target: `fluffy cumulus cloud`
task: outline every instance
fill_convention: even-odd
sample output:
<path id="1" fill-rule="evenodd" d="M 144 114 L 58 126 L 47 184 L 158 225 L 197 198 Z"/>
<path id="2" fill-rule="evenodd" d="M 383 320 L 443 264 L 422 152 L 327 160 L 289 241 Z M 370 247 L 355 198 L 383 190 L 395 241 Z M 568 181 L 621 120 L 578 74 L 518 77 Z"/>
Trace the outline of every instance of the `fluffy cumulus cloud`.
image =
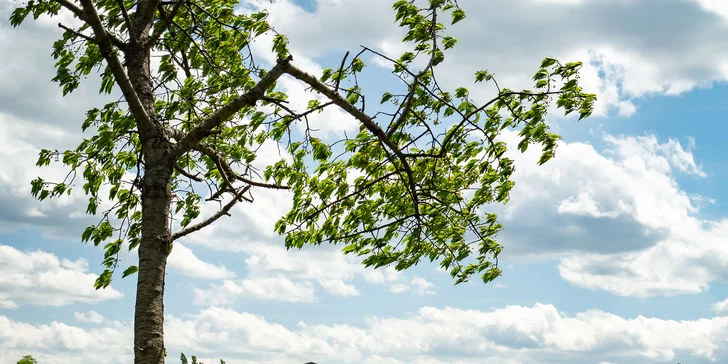
<path id="1" fill-rule="evenodd" d="M 651 135 L 635 137 L 606 135 L 604 139 L 606 149 L 599 151 L 589 144 L 564 142 L 559 145 L 556 158 L 543 166 L 536 166 L 539 150 L 529 150 L 524 154 L 512 153 L 518 167 L 514 177 L 517 184 L 507 207 L 494 207 L 507 227 L 500 237 L 506 246 L 505 255 L 553 258 L 562 257 L 559 269 L 563 278 L 581 287 L 605 290 L 619 295 L 640 297 L 701 292 L 707 290 L 711 281 L 725 278 L 724 272 L 728 264 L 725 234 L 728 223 L 721 221 L 705 221 L 700 218 L 700 206 L 707 198 L 686 193 L 677 183 L 677 177 L 701 179 L 707 176 L 690 151 L 690 143 L 686 146 L 675 140 L 661 140 Z M 517 136 L 505 133 L 504 138 L 512 149 L 516 150 Z"/>
<path id="2" fill-rule="evenodd" d="M 85 313 L 81 312 L 75 312 L 74 315 L 75 319 L 80 322 L 89 323 L 99 324 L 104 322 L 105 318 L 100 314 L 93 310 Z"/>
<path id="3" fill-rule="evenodd" d="M 535 165 L 540 155 L 538 148 L 531 148 L 524 154 L 515 151 L 518 138 L 514 133 L 505 133 L 504 138 L 518 167 L 514 176 L 516 183 L 511 201 L 502 211 L 503 220 L 518 226 L 505 230 L 513 249 L 519 251 L 546 249 L 553 250 L 575 250 L 589 252 L 621 252 L 635 250 L 649 246 L 665 237 L 673 226 L 686 223 L 699 212 L 695 197 L 682 190 L 676 182 L 677 175 L 692 174 L 694 179 L 706 176 L 690 152 L 675 140 L 661 141 L 653 135 L 637 137 L 604 135 L 605 149 L 598 152 L 592 145 L 578 142 L 560 142 L 557 151 L 557 157 L 543 166 Z M 533 230 L 542 228 L 551 223 L 553 233 L 566 239 L 546 244 L 525 237 L 532 236 Z M 591 235 L 599 228 L 600 236 Z M 526 223 L 522 220 L 526 215 L 530 218 Z"/>
<path id="4" fill-rule="evenodd" d="M 25 252 L 6 245 L 0 245 L 0 308 L 17 308 L 23 305 L 62 306 L 79 302 L 84 303 L 95 303 L 122 297 L 122 293 L 110 287 L 102 290 L 97 290 L 92 286 L 98 274 L 88 272 L 88 263 L 82 259 L 71 261 L 46 252 L 38 251 Z"/>
<path id="5" fill-rule="evenodd" d="M 167 315 L 165 322 L 168 353 L 184 351 L 215 362 L 221 357 L 232 363 L 291 363 L 308 361 L 350 363 L 446 363 L 450 364 L 481 363 L 485 360 L 506 363 L 571 363 L 596 362 L 623 363 L 673 363 L 677 361 L 696 363 L 722 362 L 728 359 L 728 316 L 690 321 L 675 321 L 643 317 L 625 318 L 598 310 L 587 310 L 568 317 L 549 304 L 536 304 L 532 306 L 511 306 L 487 311 L 424 307 L 404 317 L 367 317 L 361 325 L 337 324 L 318 324 L 301 321 L 294 326 L 283 326 L 258 315 L 211 306 L 194 314 L 182 316 Z M 44 363 L 65 363 L 68 358 L 103 363 L 121 363 L 130 361 L 127 342 L 132 330 L 128 324 L 113 322 L 87 329 L 56 322 L 46 325 L 31 325 L 0 316 L 0 363 L 8 363 L 31 350 Z"/>
<path id="6" fill-rule="evenodd" d="M 728 325 L 725 317 L 692 321 L 673 321 L 642 317 L 627 319 L 598 310 L 591 310 L 568 316 L 561 314 L 553 305 L 537 304 L 531 307 L 514 306 L 488 311 L 425 307 L 407 317 L 368 317 L 364 326 L 308 324 L 300 321 L 295 329 L 282 327 L 257 316 L 214 307 L 202 311 L 193 317 L 185 319 L 168 319 L 167 325 L 176 332 L 196 332 L 201 335 L 182 335 L 170 340 L 170 346 L 195 348 L 204 354 L 232 350 L 231 356 L 273 362 L 283 362 L 280 352 L 286 353 L 290 362 L 311 360 L 319 362 L 332 361 L 351 363 L 388 362 L 401 363 L 477 363 L 485 359 L 523 363 L 561 363 L 599 360 L 616 363 L 643 362 L 670 362 L 680 358 L 690 358 L 691 362 L 707 362 L 724 360 Z"/>
<path id="7" fill-rule="evenodd" d="M 132 329 L 130 325 L 116 321 L 110 322 L 105 326 L 86 329 L 55 321 L 48 324 L 35 325 L 22 322 L 0 315 L 0 364 L 12 364 L 17 362 L 22 356 L 31 354 L 41 363 L 70 363 L 74 362 L 115 364 L 128 363 L 133 361 L 132 353 L 128 350 L 129 344 L 132 340 Z"/>
<path id="8" fill-rule="evenodd" d="M 269 277 L 265 278 L 248 278 L 238 281 L 228 280 L 207 290 L 196 288 L 194 290 L 196 304 L 227 305 L 234 303 L 238 298 L 245 297 L 263 300 L 270 300 L 284 302 L 298 302 L 311 303 L 316 301 L 315 292 L 312 284 L 307 281 L 297 283 L 285 277 Z"/>
<path id="9" fill-rule="evenodd" d="M 31 194 L 31 181 L 39 176 L 50 182 L 62 182 L 69 174 L 70 170 L 59 163 L 53 162 L 49 166 L 37 167 L 36 162 L 41 149 L 60 150 L 74 149 L 83 137 L 80 132 L 80 123 L 83 113 L 77 113 L 77 120 L 59 121 L 53 118 L 38 117 L 34 119 L 26 119 L 4 105 L 13 105 L 6 103 L 0 94 L 0 131 L 0 160 L 6 161 L 0 171 L 0 206 L 15 206 L 15 209 L 0 209 L 0 232 L 10 231 L 21 228 L 27 229 L 41 227 L 45 236 L 57 238 L 79 238 L 85 227 L 98 222 L 98 218 L 85 214 L 88 200 L 81 187 L 84 182 L 80 172 L 73 180 L 73 189 L 71 194 L 41 201 L 35 200 Z M 77 96 L 72 94 L 64 104 L 74 104 Z M 102 211 L 110 205 L 104 200 L 98 209 Z M 109 187 L 104 184 L 101 194 L 106 196 Z M 66 116 L 63 109 L 56 109 L 56 114 Z M 6 54 L 19 52 L 4 52 L 0 57 L 0 64 Z M 44 87 L 56 87 L 45 82 Z M 5 31 L 0 26 L 0 35 Z M 39 90 L 34 95 L 42 95 Z"/>
<path id="10" fill-rule="evenodd" d="M 173 248 L 173 254 L 170 255 L 168 262 L 168 267 L 172 270 L 184 275 L 191 277 L 209 279 L 223 279 L 233 277 L 234 273 L 230 271 L 223 265 L 215 265 L 201 260 L 193 253 L 191 249 L 180 243 L 176 243 Z"/>
<path id="11" fill-rule="evenodd" d="M 718 302 L 714 303 L 712 307 L 716 312 L 719 315 L 727 316 L 728 314 L 728 299 Z"/>

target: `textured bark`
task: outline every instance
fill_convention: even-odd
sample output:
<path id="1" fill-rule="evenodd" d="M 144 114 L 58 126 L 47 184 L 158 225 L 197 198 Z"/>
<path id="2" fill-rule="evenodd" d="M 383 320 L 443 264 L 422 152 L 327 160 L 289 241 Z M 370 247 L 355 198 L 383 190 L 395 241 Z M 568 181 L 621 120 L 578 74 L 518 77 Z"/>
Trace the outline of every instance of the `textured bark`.
<path id="1" fill-rule="evenodd" d="M 141 241 L 138 249 L 139 263 L 134 324 L 134 342 L 135 364 L 164 364 L 164 301 L 165 275 L 167 259 L 172 240 L 170 231 L 171 179 L 173 173 L 172 152 L 171 144 L 157 125 L 154 109 L 153 87 L 150 71 L 150 59 L 149 50 L 132 44 L 125 53 L 129 78 L 148 117 L 149 123 L 138 123 L 144 161 L 144 172 L 142 188 L 142 224 Z"/>

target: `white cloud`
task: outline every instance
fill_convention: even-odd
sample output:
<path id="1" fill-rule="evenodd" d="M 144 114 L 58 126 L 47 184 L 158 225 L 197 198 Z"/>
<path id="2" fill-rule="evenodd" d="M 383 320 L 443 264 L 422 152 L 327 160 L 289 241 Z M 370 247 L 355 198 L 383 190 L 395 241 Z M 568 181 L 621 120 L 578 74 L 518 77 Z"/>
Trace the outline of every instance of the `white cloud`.
<path id="1" fill-rule="evenodd" d="M 74 262 L 66 260 L 61 260 L 55 255 L 40 251 L 23 252 L 7 245 L 0 245 L 0 307 L 13 308 L 29 304 L 45 306 L 63 306 L 78 302 L 89 303 L 97 303 L 103 301 L 122 297 L 122 293 L 110 287 L 105 289 L 96 290 L 93 285 L 97 275 L 86 270 L 87 264 L 82 258 Z"/>
<path id="2" fill-rule="evenodd" d="M 301 321 L 294 327 L 277 324 L 261 316 L 219 307 L 210 307 L 196 313 L 181 316 L 167 315 L 165 319 L 166 345 L 171 357 L 176 357 L 180 351 L 211 359 L 223 358 L 232 363 L 284 363 L 309 361 L 351 363 L 425 363 L 473 364 L 485 361 L 522 364 L 603 362 L 618 363 L 673 363 L 677 361 L 696 363 L 721 362 L 728 359 L 728 317 L 678 321 L 644 317 L 625 318 L 598 310 L 589 310 L 570 315 L 561 314 L 553 305 L 536 303 L 532 306 L 511 306 L 485 311 L 427 307 L 401 317 L 369 316 L 358 326 L 340 323 L 315 324 Z M 45 364 L 65 363 L 72 359 L 77 362 L 122 363 L 131 361 L 131 351 L 127 344 L 132 334 L 131 325 L 114 321 L 104 321 L 102 326 L 86 329 L 55 322 L 40 325 L 24 323 L 0 315 L 0 363 L 12 363 L 23 355 L 31 353 Z"/>
<path id="3" fill-rule="evenodd" d="M 99 324 L 105 321 L 105 318 L 101 315 L 95 311 L 94 312 L 93 310 L 86 313 L 75 312 L 74 315 L 75 319 L 80 322 L 89 323 Z"/>
<path id="4" fill-rule="evenodd" d="M 727 316 L 728 314 L 728 298 L 722 301 L 718 302 L 717 302 L 712 306 L 713 310 L 719 315 Z"/>
<path id="5" fill-rule="evenodd" d="M 180 243 L 175 243 L 172 254 L 169 256 L 168 263 L 169 268 L 181 274 L 191 277 L 209 279 L 223 279 L 233 277 L 235 274 L 222 265 L 216 265 L 200 260 L 191 250 Z"/>
<path id="6" fill-rule="evenodd" d="M 212 285 L 206 289 L 195 288 L 196 304 L 229 304 L 242 297 L 250 297 L 267 300 L 275 300 L 291 302 L 316 302 L 314 282 L 330 294 L 339 297 L 352 297 L 361 294 L 353 282 L 358 277 L 371 284 L 387 286 L 390 293 L 400 293 L 411 292 L 418 295 L 435 294 L 434 285 L 425 279 L 417 276 L 410 278 L 391 267 L 376 269 L 367 269 L 362 266 L 359 259 L 343 255 L 336 246 L 326 246 L 308 247 L 301 250 L 296 249 L 286 250 L 283 244 L 279 245 L 238 241 L 230 241 L 226 246 L 235 246 L 237 250 L 251 255 L 245 260 L 247 268 L 247 278 L 238 281 L 228 280 L 220 284 Z"/>
<path id="7" fill-rule="evenodd" d="M 189 348 L 212 358 L 218 352 L 228 352 L 230 359 L 256 359 L 267 362 L 290 361 L 333 361 L 347 363 L 395 363 L 478 363 L 484 360 L 519 363 L 580 363 L 589 361 L 623 363 L 667 363 L 686 358 L 699 363 L 724 360 L 727 354 L 725 337 L 728 332 L 728 318 L 720 317 L 690 321 L 675 321 L 641 317 L 627 319 L 598 310 L 589 310 L 570 316 L 561 315 L 553 305 L 536 304 L 531 307 L 513 306 L 487 311 L 425 307 L 406 317 L 368 317 L 362 327 L 346 325 L 316 325 L 299 322 L 295 330 L 275 324 L 259 316 L 213 307 L 187 318 L 167 318 L 167 330 L 178 334 L 168 340 L 168 347 Z"/>
<path id="8" fill-rule="evenodd" d="M 413 291 L 419 295 L 434 295 L 434 284 L 421 277 L 413 277 L 410 282 L 404 282 L 394 283 L 390 288 L 390 292 L 395 293 L 401 293 L 409 291 Z"/>
<path id="9" fill-rule="evenodd" d="M 355 286 L 351 284 L 348 284 L 341 280 L 337 280 L 319 280 L 319 284 L 327 291 L 336 296 L 341 297 L 358 296 L 359 292 Z"/>
<path id="10" fill-rule="evenodd" d="M 0 363 L 5 364 L 15 363 L 24 355 L 32 354 L 40 363 L 52 364 L 57 363 L 86 362 L 116 364 L 133 362 L 133 357 L 128 345 L 132 340 L 132 331 L 130 326 L 116 321 L 108 322 L 106 326 L 89 329 L 84 329 L 55 321 L 48 324 L 37 325 L 20 322 L 0 315 Z"/>
<path id="11" fill-rule="evenodd" d="M 703 178 L 708 177 L 691 153 L 694 142 L 690 140 L 687 147 L 672 138 L 662 142 L 656 136 L 604 136 L 605 148 L 599 152 L 589 144 L 560 142 L 555 159 L 542 166 L 535 164 L 540 154 L 538 148 L 530 148 L 524 155 L 516 151 L 517 137 L 513 132 L 502 135 L 518 168 L 513 177 L 516 182 L 509 204 L 504 207 L 492 206 L 487 208 L 498 213 L 506 228 L 498 238 L 506 246 L 501 261 L 522 257 L 561 259 L 559 270 L 564 279 L 581 287 L 604 290 L 619 295 L 641 297 L 698 293 L 707 290 L 711 281 L 724 278 L 728 260 L 725 237 L 728 221 L 702 221 L 699 208 L 707 198 L 686 193 L 675 180 L 679 174 L 687 178 Z"/>
<path id="12" fill-rule="evenodd" d="M 289 211 L 292 205 L 292 194 L 285 190 L 260 189 L 254 192 L 255 202 L 241 207 L 235 210 L 241 211 L 253 223 L 252 227 L 257 230 L 256 232 L 268 237 L 278 236 L 274 228 L 274 224 Z M 240 215 L 234 215 L 234 218 L 240 218 Z M 242 227 L 249 230 L 248 227 Z"/>
<path id="13" fill-rule="evenodd" d="M 699 4 L 704 10 L 715 13 L 723 17 L 728 21 L 728 4 L 720 0 L 692 0 Z"/>
<path id="14" fill-rule="evenodd" d="M 225 280 L 222 284 L 214 286 L 208 290 L 204 290 L 197 288 L 194 289 L 195 303 L 199 305 L 226 305 L 231 304 L 241 298 L 250 298 L 262 300 L 268 300 L 284 302 L 297 302 L 312 303 L 316 301 L 314 288 L 310 282 L 306 281 L 300 281 L 296 282 L 284 277 L 268 277 L 264 278 L 243 279 L 239 281 Z"/>

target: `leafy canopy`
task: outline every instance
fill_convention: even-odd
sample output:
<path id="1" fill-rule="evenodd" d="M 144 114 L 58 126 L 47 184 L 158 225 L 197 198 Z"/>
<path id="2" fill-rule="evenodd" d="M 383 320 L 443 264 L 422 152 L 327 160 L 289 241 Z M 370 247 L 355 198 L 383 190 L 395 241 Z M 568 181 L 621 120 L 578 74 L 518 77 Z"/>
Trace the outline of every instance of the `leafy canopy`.
<path id="1" fill-rule="evenodd" d="M 91 74 L 100 76 L 99 93 L 112 94 L 118 84 L 123 91 L 127 81 L 119 79 L 114 59 L 130 50 L 129 45 L 147 41 L 158 64 L 151 76 L 154 84 L 154 123 L 175 145 L 173 215 L 180 227 L 171 237 L 176 240 L 211 224 L 238 203 L 252 200 L 257 189 L 286 189 L 292 192 L 293 208 L 274 225 L 289 248 L 329 242 L 343 244 L 343 252 L 361 256 L 366 267 L 393 265 L 401 271 L 425 259 L 436 261 L 460 283 L 477 274 L 487 283 L 501 274 L 496 261 L 502 247 L 495 239 L 502 226 L 488 209 L 489 204 L 506 202 L 513 185 L 514 162 L 505 156 L 506 144 L 498 138 L 504 129 L 518 130 L 520 151 L 534 144 L 542 149 L 541 164 L 553 158 L 559 136 L 550 132 L 545 116 L 551 102 L 566 113 L 578 112 L 580 119 L 591 115 L 595 95 L 585 93 L 578 83 L 580 62 L 563 63 L 546 57 L 533 77 L 534 89 L 517 91 L 500 87 L 488 70 L 475 73 L 473 88 L 490 82 L 498 91 L 491 100 L 475 101 L 466 86 L 448 90 L 441 87 L 435 72 L 444 64 L 446 52 L 458 44 L 442 23 L 457 24 L 467 16 L 454 0 L 394 1 L 395 21 L 407 31 L 403 41 L 410 49 L 394 59 L 366 46 L 315 77 L 296 67 L 285 36 L 276 32 L 267 21 L 268 12 L 237 0 L 159 1 L 148 38 L 137 39 L 130 26 L 140 9 L 132 0 L 80 0 L 85 10 L 90 3 L 97 8 L 98 21 L 69 0 L 30 0 L 12 13 L 11 22 L 15 27 L 28 17 L 70 11 L 83 25 L 59 24 L 65 31 L 53 47 L 57 82 L 65 95 L 75 90 Z M 133 115 L 134 100 L 121 99 L 89 110 L 80 128 L 94 133 L 71 151 L 42 150 L 37 163 L 41 167 L 58 160 L 71 169 L 64 181 L 49 181 L 39 178 L 32 181 L 32 194 L 40 200 L 63 195 L 79 184 L 89 199 L 87 213 L 100 215 L 100 221 L 84 230 L 81 240 L 105 247 L 104 271 L 95 283 L 97 288 L 108 286 L 119 263 L 119 251 L 139 246 L 142 216 L 140 207 L 145 161 L 139 134 L 143 120 Z M 364 59 L 376 56 L 392 64 L 392 74 L 402 85 L 382 94 L 379 105 L 366 101 L 367 94 L 357 81 L 368 76 Z M 332 107 L 341 109 L 360 123 L 359 133 L 338 140 L 310 127 L 309 119 Z M 307 110 L 292 110 L 286 96 L 275 83 L 283 73 L 307 85 L 311 91 Z M 259 169 L 256 163 L 263 143 L 276 143 L 291 156 Z M 274 65 L 255 54 L 251 42 L 272 37 L 272 50 L 278 60 Z M 202 199 L 220 202 L 220 211 L 207 218 L 199 217 Z M 137 268 L 129 265 L 121 276 L 135 273 Z"/>

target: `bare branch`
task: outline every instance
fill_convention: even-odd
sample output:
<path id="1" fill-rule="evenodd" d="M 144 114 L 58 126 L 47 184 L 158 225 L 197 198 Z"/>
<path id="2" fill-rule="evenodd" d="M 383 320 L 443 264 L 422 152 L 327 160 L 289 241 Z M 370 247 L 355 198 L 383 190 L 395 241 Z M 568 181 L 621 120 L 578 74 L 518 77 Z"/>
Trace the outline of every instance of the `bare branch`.
<path id="1" fill-rule="evenodd" d="M 338 73 L 338 77 L 337 77 L 334 89 L 338 91 L 340 83 L 343 76 L 344 69 L 344 65 L 349 54 L 349 51 L 347 51 L 341 62 Z"/>
<path id="2" fill-rule="evenodd" d="M 176 148 L 176 155 L 179 156 L 194 148 L 201 140 L 211 134 L 213 129 L 221 124 L 244 107 L 253 105 L 265 95 L 265 91 L 278 80 L 287 69 L 291 67 L 290 62 L 292 57 L 280 61 L 252 88 L 247 92 L 231 101 L 204 120 L 177 143 Z"/>
<path id="3" fill-rule="evenodd" d="M 177 172 L 188 178 L 198 182 L 204 182 L 204 180 L 198 176 L 196 175 L 194 175 L 188 172 L 182 168 L 176 165 L 174 167 Z"/>
<path id="4" fill-rule="evenodd" d="M 246 193 L 251 187 L 250 185 L 243 187 L 240 191 L 236 193 L 234 198 L 228 203 L 224 206 L 216 213 L 208 218 L 196 224 L 190 226 L 177 232 L 172 234 L 171 239 L 173 241 L 195 232 L 200 230 L 209 225 L 213 223 L 221 217 L 226 215 L 229 216 L 229 212 L 241 199 L 242 195 Z"/>
<path id="5" fill-rule="evenodd" d="M 96 43 L 96 39 L 94 39 L 94 38 L 81 33 L 71 28 L 66 26 L 61 23 L 58 23 L 58 27 L 64 29 L 64 30 L 69 32 L 90 42 L 95 43 Z"/>
<path id="6" fill-rule="evenodd" d="M 417 76 L 410 86 L 410 90 L 406 97 L 406 100 L 404 104 L 400 104 L 400 114 L 398 119 L 394 122 L 386 133 L 387 137 L 391 137 L 396 131 L 405 121 L 411 109 L 417 85 Z M 401 107 L 404 105 L 404 108 Z"/>

